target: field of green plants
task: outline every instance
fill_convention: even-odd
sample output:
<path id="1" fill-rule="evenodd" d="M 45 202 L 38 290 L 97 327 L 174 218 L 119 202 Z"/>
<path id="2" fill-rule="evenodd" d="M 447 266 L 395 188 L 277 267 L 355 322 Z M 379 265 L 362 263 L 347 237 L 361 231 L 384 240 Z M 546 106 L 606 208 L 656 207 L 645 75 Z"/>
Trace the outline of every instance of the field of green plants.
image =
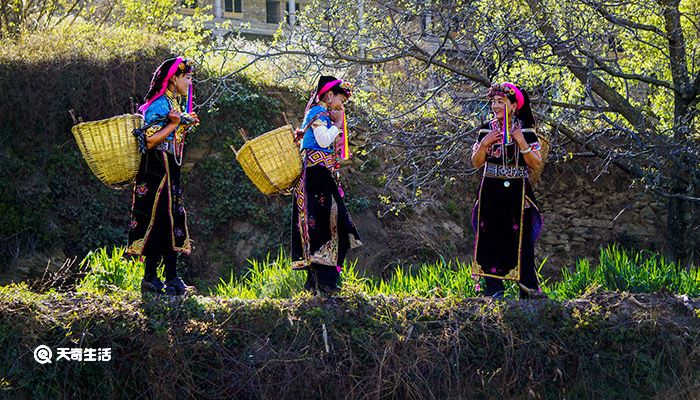
<path id="1" fill-rule="evenodd" d="M 683 269 L 659 255 L 648 251 L 629 251 L 614 245 L 600 250 L 598 261 L 593 263 L 585 259 L 579 260 L 573 268 L 562 268 L 560 277 L 540 277 L 543 292 L 551 299 L 560 300 L 575 299 L 587 293 L 598 291 L 623 291 L 635 293 L 666 292 L 693 297 L 700 297 L 700 272 L 697 267 Z M 471 275 L 471 268 L 468 262 L 440 260 L 436 262 L 422 265 L 412 270 L 398 266 L 387 280 L 364 276 L 359 273 L 354 263 L 347 264 L 341 274 L 342 286 L 345 293 L 360 292 L 370 295 L 380 295 L 427 297 L 474 297 L 479 295 L 476 290 L 476 282 Z M 218 285 L 203 288 L 205 294 L 227 298 L 256 299 L 272 298 L 277 299 L 294 297 L 302 291 L 306 273 L 291 270 L 291 259 L 281 250 L 275 255 L 268 254 L 264 260 L 249 260 L 249 269 L 241 276 L 231 275 L 220 278 Z M 111 250 L 102 248 L 90 253 L 81 263 L 86 273 L 77 286 L 78 291 L 102 292 L 117 288 L 129 291 L 138 291 L 143 271 L 143 264 L 136 259 L 124 256 L 124 249 L 118 247 Z M 506 293 L 506 298 L 517 298 L 517 286 L 510 284 Z"/>

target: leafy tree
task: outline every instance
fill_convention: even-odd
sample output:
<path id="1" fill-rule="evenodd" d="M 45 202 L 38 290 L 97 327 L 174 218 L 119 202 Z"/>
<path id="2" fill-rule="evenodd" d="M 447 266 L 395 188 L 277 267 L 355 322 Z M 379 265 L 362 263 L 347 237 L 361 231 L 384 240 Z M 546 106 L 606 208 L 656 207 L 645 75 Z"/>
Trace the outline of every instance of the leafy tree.
<path id="1" fill-rule="evenodd" d="M 387 171 L 387 184 L 398 182 L 408 189 L 401 199 L 386 199 L 406 203 L 428 200 L 456 176 L 467 172 L 464 166 L 478 124 L 489 117 L 488 104 L 484 101 L 486 88 L 494 81 L 511 80 L 531 90 L 542 133 L 547 133 L 555 147 L 555 158 L 571 157 L 576 147 L 599 159 L 597 174 L 605 173 L 613 164 L 629 174 L 631 186 L 666 200 L 668 215 L 668 250 L 673 257 L 686 263 L 696 255 L 699 234 L 698 207 L 700 200 L 700 136 L 696 127 L 700 101 L 700 14 L 697 0 L 576 0 L 569 2 L 550 0 L 493 1 L 477 0 L 390 0 L 345 2 L 312 0 L 298 17 L 299 25 L 280 33 L 262 52 L 234 46 L 234 50 L 254 61 L 294 56 L 298 63 L 288 76 L 298 78 L 300 71 L 311 73 L 333 70 L 354 76 L 362 90 L 355 101 L 367 111 L 364 122 L 369 125 L 368 141 L 374 148 L 394 148 Z"/>

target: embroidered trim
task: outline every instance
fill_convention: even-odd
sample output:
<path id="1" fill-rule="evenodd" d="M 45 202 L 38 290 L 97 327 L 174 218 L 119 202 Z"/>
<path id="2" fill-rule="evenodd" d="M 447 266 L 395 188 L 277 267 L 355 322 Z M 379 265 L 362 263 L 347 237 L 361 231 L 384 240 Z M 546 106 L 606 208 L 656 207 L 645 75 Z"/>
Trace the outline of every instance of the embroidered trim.
<path id="1" fill-rule="evenodd" d="M 338 206 L 334 198 L 331 196 L 330 225 L 329 227 L 331 239 L 327 242 L 310 257 L 311 262 L 332 266 L 336 266 L 338 258 L 338 231 L 337 227 L 338 217 Z"/>
<path id="2" fill-rule="evenodd" d="M 303 153 L 304 160 L 306 161 L 306 167 L 309 167 L 317 165 L 322 165 L 334 173 L 336 166 L 336 160 L 334 154 L 324 152 L 320 150 L 312 150 L 306 149 Z"/>
<path id="3" fill-rule="evenodd" d="M 161 125 L 151 125 L 146 131 L 146 136 L 149 137 L 153 136 L 155 134 L 163 128 Z"/>
<path id="4" fill-rule="evenodd" d="M 490 177 L 511 179 L 516 178 L 529 178 L 529 171 L 527 167 L 505 166 L 487 162 L 484 169 L 484 176 Z"/>

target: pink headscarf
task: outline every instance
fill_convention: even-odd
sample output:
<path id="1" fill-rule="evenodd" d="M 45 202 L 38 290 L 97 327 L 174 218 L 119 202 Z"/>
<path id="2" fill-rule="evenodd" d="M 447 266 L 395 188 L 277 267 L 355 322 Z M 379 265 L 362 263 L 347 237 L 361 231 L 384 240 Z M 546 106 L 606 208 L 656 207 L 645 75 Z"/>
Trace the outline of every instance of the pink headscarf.
<path id="1" fill-rule="evenodd" d="M 323 86 L 321 90 L 320 89 L 316 95 L 316 101 L 320 101 L 322 95 L 335 86 L 335 85 L 344 82 L 341 80 L 336 80 L 329 82 Z"/>
<path id="2" fill-rule="evenodd" d="M 503 85 L 508 87 L 512 89 L 515 93 L 516 103 L 516 110 L 518 110 L 522 108 L 525 104 L 525 99 L 523 94 L 518 87 L 509 82 L 504 82 Z"/>

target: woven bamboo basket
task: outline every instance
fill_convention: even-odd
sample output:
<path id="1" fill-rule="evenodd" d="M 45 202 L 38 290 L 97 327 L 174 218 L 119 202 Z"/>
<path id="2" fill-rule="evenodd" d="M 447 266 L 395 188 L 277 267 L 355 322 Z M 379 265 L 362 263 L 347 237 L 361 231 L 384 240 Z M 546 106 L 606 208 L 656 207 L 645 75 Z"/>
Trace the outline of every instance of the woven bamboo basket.
<path id="1" fill-rule="evenodd" d="M 551 147 L 549 141 L 546 137 L 541 135 L 537 135 L 539 142 L 541 146 L 540 153 L 542 161 L 541 167 L 536 170 L 534 169 L 530 169 L 530 176 L 529 180 L 533 185 L 537 184 L 540 180 L 543 169 L 548 155 Z"/>
<path id="2" fill-rule="evenodd" d="M 299 147 L 293 142 L 294 132 L 292 125 L 287 125 L 268 132 L 249 141 L 242 129 L 240 133 L 246 142 L 237 150 L 233 145 L 230 146 L 236 155 L 237 160 L 248 177 L 262 193 L 269 195 L 278 193 L 289 194 L 290 190 L 301 175 L 302 165 Z"/>
<path id="3" fill-rule="evenodd" d="M 103 120 L 81 123 L 73 126 L 72 132 L 76 139 L 79 148 L 89 167 L 98 179 L 110 187 L 131 182 L 134 178 L 138 170 L 141 156 L 138 149 L 138 143 L 131 131 L 143 125 L 143 116 L 136 114 L 126 114 Z"/>

